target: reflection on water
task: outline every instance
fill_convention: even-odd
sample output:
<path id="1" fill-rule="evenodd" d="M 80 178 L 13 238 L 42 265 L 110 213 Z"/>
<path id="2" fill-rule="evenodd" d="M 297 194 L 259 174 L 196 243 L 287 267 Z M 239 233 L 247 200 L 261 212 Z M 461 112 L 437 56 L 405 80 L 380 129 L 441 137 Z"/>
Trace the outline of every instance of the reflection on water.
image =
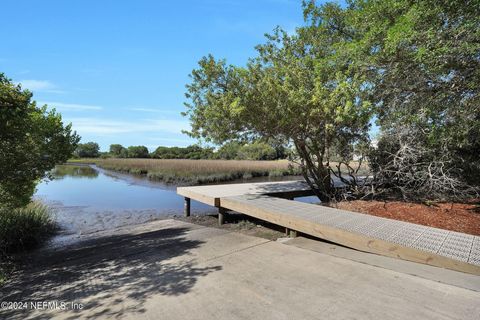
<path id="1" fill-rule="evenodd" d="M 158 182 L 149 180 L 145 177 L 108 171 L 93 166 L 81 165 L 62 165 L 57 167 L 52 172 L 53 180 L 43 182 L 38 186 L 35 196 L 50 205 L 56 211 L 56 219 L 62 230 L 61 234 L 54 239 L 54 243 L 61 244 L 74 241 L 81 235 L 116 228 L 121 226 L 137 224 L 174 215 L 183 215 L 183 197 L 176 194 L 176 187 Z M 191 208 L 192 214 L 217 213 L 216 209 L 192 200 Z M 311 202 L 318 202 L 317 198 L 307 197 L 302 201 Z M 272 180 L 267 178 L 254 180 L 256 182 Z M 285 177 L 276 180 L 292 179 L 292 177 Z"/>
<path id="2" fill-rule="evenodd" d="M 66 176 L 74 178 L 98 178 L 98 171 L 91 167 L 86 165 L 58 165 L 51 171 L 51 175 L 52 175 L 54 179 L 62 179 L 66 177 Z"/>
<path id="3" fill-rule="evenodd" d="M 176 188 L 142 178 L 108 172 L 94 166 L 72 165 L 63 165 L 58 167 L 52 172 L 53 180 L 43 182 L 38 185 L 35 197 L 41 199 L 55 209 L 57 222 L 63 230 L 63 234 L 81 234 L 110 229 L 125 225 L 136 224 L 173 215 L 183 214 L 183 197 L 176 195 Z M 192 201 L 192 213 L 197 214 L 215 211 L 212 207 Z"/>
<path id="4" fill-rule="evenodd" d="M 164 184 L 125 174 L 119 174 L 103 170 L 94 166 L 60 165 L 52 173 L 54 179 L 40 184 L 37 189 L 36 196 L 49 201 L 60 202 L 65 206 L 78 206 L 101 210 L 124 209 L 153 209 L 168 212 L 181 212 L 183 207 L 183 198 L 177 195 L 175 186 L 168 186 Z"/>

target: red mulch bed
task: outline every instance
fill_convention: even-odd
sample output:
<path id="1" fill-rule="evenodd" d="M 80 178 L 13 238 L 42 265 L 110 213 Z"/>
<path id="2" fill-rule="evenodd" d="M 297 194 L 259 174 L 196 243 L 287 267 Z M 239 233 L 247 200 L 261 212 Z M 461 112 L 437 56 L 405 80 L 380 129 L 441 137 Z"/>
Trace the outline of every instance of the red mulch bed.
<path id="1" fill-rule="evenodd" d="M 359 212 L 372 215 L 424 225 L 444 229 L 480 236 L 480 205 L 476 204 L 453 203 L 438 203 L 429 206 L 424 204 L 420 204 L 395 201 L 384 202 L 380 201 L 369 201 L 357 200 L 355 201 L 347 201 L 338 203 L 337 206 L 340 209 Z"/>

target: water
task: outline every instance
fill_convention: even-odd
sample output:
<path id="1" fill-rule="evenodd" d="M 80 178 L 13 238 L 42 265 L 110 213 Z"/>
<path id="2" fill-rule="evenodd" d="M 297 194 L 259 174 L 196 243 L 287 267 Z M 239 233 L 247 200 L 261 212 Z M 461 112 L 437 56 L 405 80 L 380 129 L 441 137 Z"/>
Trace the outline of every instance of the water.
<path id="1" fill-rule="evenodd" d="M 61 228 L 60 234 L 55 238 L 55 242 L 67 242 L 77 239 L 86 234 L 93 234 L 99 231 L 111 230 L 115 228 L 183 214 L 183 197 L 176 194 L 176 186 L 169 185 L 149 180 L 143 176 L 138 176 L 108 171 L 94 166 L 82 165 L 60 165 L 52 172 L 53 180 L 40 183 L 37 188 L 35 198 L 40 199 L 54 209 L 57 222 Z M 216 208 L 192 200 L 191 209 L 192 214 L 213 214 L 217 212 Z M 258 178 L 247 181 L 252 182 L 298 179 L 298 177 L 287 177 L 283 178 Z M 317 198 L 308 197 L 298 200 L 310 202 L 318 201 Z"/>
<path id="2" fill-rule="evenodd" d="M 113 174 L 95 167 L 66 165 L 57 167 L 53 173 L 55 180 L 43 183 L 38 186 L 37 196 L 52 201 L 60 202 L 65 206 L 78 206 L 87 207 L 93 210 L 129 209 L 134 210 L 159 210 L 163 212 L 180 212 L 183 207 L 183 198 L 176 194 L 176 187 L 153 182 L 137 177 L 119 174 Z M 195 209 L 208 207 L 195 204 Z"/>
<path id="3" fill-rule="evenodd" d="M 46 203 L 54 209 L 56 219 L 61 229 L 60 238 L 65 237 L 79 236 L 128 225 L 179 215 L 183 213 L 183 197 L 176 195 L 176 187 L 150 181 L 144 178 L 123 174 L 112 173 L 93 166 L 73 165 L 60 165 L 52 173 L 54 179 L 50 181 L 44 181 L 38 185 L 35 197 Z M 192 201 L 191 214 L 202 214 L 215 212 L 215 208 L 196 202 Z"/>

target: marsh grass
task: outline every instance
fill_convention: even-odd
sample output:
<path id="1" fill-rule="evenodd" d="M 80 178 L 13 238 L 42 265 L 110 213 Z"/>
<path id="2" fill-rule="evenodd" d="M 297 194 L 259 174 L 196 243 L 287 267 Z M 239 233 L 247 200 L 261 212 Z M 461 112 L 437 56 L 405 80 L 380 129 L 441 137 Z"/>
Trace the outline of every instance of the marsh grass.
<path id="1" fill-rule="evenodd" d="M 42 243 L 56 231 L 57 227 L 50 210 L 48 207 L 38 202 L 33 202 L 22 208 L 9 208 L 0 206 L 0 286 L 6 281 L 10 272 L 14 269 L 14 263 L 12 262 L 11 255 L 18 252 L 34 248 Z"/>
<path id="2" fill-rule="evenodd" d="M 13 209 L 0 207 L 0 255 L 6 255 L 15 252 L 30 249 L 40 244 L 51 235 L 52 235 L 57 228 L 52 215 L 48 207 L 38 202 L 33 202 L 23 208 L 17 208 Z"/>
<path id="3" fill-rule="evenodd" d="M 300 171 L 297 167 L 293 166 L 287 161 L 259 161 L 237 160 L 192 160 L 148 159 L 94 159 L 96 165 L 102 168 L 112 170 L 134 174 L 145 174 L 149 179 L 162 181 L 166 183 L 187 184 L 202 184 L 236 180 L 239 179 L 250 179 L 256 177 L 268 176 L 275 177 L 290 175 L 299 175 Z"/>

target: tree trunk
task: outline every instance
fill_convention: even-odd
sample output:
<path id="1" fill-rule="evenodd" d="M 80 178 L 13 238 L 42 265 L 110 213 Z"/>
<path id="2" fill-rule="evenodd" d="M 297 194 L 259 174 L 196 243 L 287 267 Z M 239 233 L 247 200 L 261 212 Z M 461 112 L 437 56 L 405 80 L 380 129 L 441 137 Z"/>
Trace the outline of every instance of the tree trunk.
<path id="1" fill-rule="evenodd" d="M 312 189 L 317 197 L 323 202 L 327 202 L 334 198 L 334 190 L 333 181 L 331 177 L 329 168 L 323 165 L 322 161 L 316 161 L 312 159 L 311 154 L 316 154 L 306 146 L 304 141 L 298 141 L 297 139 L 294 143 L 301 160 L 301 165 L 302 174 L 308 184 Z"/>

